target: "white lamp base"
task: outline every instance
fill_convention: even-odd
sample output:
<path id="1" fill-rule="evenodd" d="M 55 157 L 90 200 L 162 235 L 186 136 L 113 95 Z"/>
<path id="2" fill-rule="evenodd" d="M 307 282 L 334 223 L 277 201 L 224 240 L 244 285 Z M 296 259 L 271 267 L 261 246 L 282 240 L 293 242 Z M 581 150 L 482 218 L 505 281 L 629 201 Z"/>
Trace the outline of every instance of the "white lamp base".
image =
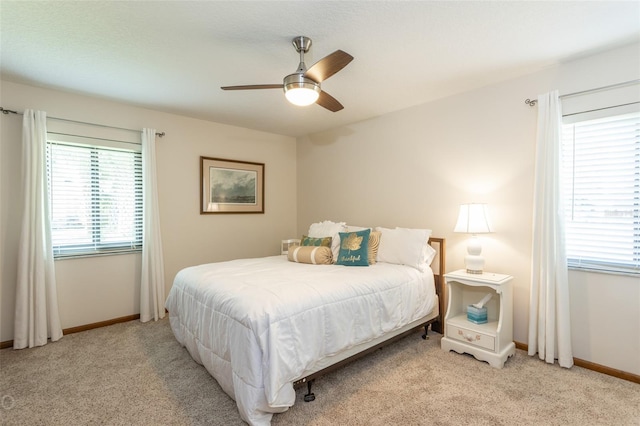
<path id="1" fill-rule="evenodd" d="M 481 244 L 477 236 L 473 235 L 468 241 L 467 250 L 468 253 L 465 257 L 465 262 L 466 272 L 472 274 L 482 274 L 485 262 L 484 258 L 481 256 L 482 248 Z"/>

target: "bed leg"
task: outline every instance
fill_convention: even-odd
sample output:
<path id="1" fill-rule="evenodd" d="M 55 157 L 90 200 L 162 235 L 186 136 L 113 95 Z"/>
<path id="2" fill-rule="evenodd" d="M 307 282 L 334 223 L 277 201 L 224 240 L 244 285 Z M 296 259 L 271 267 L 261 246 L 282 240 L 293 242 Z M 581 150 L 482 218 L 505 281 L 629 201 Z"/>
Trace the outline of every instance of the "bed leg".
<path id="1" fill-rule="evenodd" d="M 428 324 L 424 326 L 425 331 L 423 335 L 422 334 L 422 338 L 425 340 L 428 340 L 429 339 L 428 332 Z"/>
<path id="2" fill-rule="evenodd" d="M 311 390 L 312 384 L 314 380 L 311 380 L 307 382 L 307 386 L 308 390 L 307 394 L 304 395 L 304 401 L 306 402 L 310 402 L 315 400 L 315 394 L 311 392 Z"/>

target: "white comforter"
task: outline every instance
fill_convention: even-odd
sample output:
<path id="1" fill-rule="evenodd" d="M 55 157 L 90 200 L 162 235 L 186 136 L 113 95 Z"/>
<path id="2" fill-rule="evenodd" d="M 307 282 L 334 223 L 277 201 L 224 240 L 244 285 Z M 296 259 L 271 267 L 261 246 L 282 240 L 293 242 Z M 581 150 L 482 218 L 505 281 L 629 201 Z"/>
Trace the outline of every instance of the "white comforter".
<path id="1" fill-rule="evenodd" d="M 288 262 L 285 255 L 262 258 L 244 259 L 190 267 L 178 272 L 166 303 L 173 331 L 178 341 L 186 347 L 196 362 L 202 364 L 236 402 L 243 419 L 253 425 L 269 425 L 273 413 L 284 411 L 295 403 L 293 381 L 316 371 L 314 367 L 319 360 L 380 336 L 423 317 L 433 310 L 436 298 L 432 271 L 422 272 L 407 266 L 380 263 L 367 267 L 352 267 L 332 265 L 312 265 Z"/>

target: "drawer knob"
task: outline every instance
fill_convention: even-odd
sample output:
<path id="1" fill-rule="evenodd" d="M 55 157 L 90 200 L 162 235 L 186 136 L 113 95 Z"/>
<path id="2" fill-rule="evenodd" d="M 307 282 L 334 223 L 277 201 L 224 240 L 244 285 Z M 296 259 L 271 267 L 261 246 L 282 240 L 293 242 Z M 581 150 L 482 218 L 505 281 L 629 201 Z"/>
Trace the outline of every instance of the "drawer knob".
<path id="1" fill-rule="evenodd" d="M 479 340 L 481 339 L 480 335 L 476 335 L 474 336 L 470 334 L 464 334 L 462 330 L 458 330 L 458 334 L 462 336 L 463 338 L 469 342 L 473 342 L 475 340 Z"/>

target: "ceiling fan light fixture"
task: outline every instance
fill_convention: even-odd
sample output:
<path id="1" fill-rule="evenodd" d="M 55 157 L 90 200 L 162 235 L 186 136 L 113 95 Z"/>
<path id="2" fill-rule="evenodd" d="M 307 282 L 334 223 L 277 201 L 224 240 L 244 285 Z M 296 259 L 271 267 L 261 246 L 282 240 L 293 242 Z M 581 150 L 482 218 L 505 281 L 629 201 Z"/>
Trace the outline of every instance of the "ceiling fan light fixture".
<path id="1" fill-rule="evenodd" d="M 300 74 L 293 74 L 285 77 L 283 86 L 286 98 L 291 103 L 298 106 L 307 106 L 316 102 L 321 92 L 320 85 L 312 80 L 304 77 Z"/>
<path id="2" fill-rule="evenodd" d="M 307 106 L 312 104 L 316 102 L 319 96 L 319 91 L 317 91 L 312 88 L 307 88 L 303 87 L 301 88 L 295 88 L 285 89 L 285 95 L 288 101 L 293 104 L 299 106 Z"/>

